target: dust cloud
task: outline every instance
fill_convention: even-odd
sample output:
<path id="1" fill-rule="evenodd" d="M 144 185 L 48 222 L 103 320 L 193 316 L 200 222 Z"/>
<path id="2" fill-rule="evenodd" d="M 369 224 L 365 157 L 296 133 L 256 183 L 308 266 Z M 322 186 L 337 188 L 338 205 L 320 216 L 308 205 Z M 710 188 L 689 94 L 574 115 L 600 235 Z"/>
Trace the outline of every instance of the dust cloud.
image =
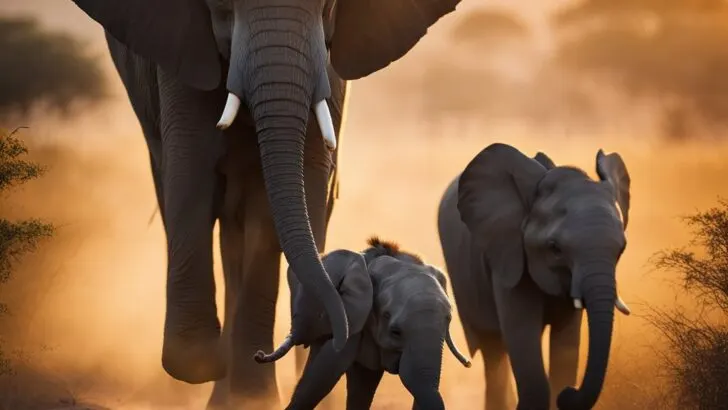
<path id="1" fill-rule="evenodd" d="M 44 218 L 58 225 L 57 235 L 19 265 L 14 280 L 0 290 L 0 297 L 11 306 L 11 315 L 2 322 L 10 347 L 23 349 L 12 356 L 23 364 L 11 392 L 19 399 L 33 391 L 36 401 L 82 400 L 121 410 L 202 408 L 212 386 L 193 386 L 173 381 L 162 371 L 160 361 L 164 306 L 165 240 L 158 215 L 147 225 L 156 204 L 146 150 L 140 130 L 107 57 L 103 57 L 116 98 L 102 106 L 88 108 L 69 121 L 50 118 L 40 111 L 24 124 L 32 127 L 20 134 L 31 148 L 31 157 L 50 168 L 45 177 L 24 186 L 3 200 L 3 215 Z M 596 150 L 621 153 L 632 176 L 632 204 L 627 248 L 617 269 L 621 295 L 633 309 L 632 317 L 617 316 L 608 382 L 598 408 L 645 408 L 659 398 L 662 381 L 655 376 L 657 334 L 640 315 L 649 305 L 670 306 L 676 295 L 665 274 L 651 271 L 647 259 L 661 248 L 684 245 L 689 235 L 679 216 L 714 205 L 718 197 L 728 195 L 726 183 L 728 144 L 689 142 L 667 144 L 648 134 L 622 132 L 551 130 L 540 132 L 514 124 L 492 127 L 474 118 L 456 118 L 457 133 L 445 126 L 434 130 L 416 106 L 417 99 L 388 91 L 409 73 L 417 74 L 446 37 L 444 33 L 455 17 L 447 17 L 409 56 L 382 72 L 353 83 L 345 132 L 340 143 L 341 192 L 329 229 L 328 250 L 338 248 L 361 249 L 371 233 L 395 240 L 435 265 L 444 266 L 436 229 L 436 206 L 445 187 L 478 151 L 493 142 L 508 142 L 530 155 L 544 150 L 556 163 L 580 166 L 594 176 Z M 441 390 L 449 409 L 483 408 L 484 402 L 483 362 L 476 357 L 472 368 L 465 369 L 445 351 Z M 411 399 L 396 377 L 386 375 L 374 400 L 373 409 L 409 408 Z M 295 383 L 293 354 L 277 362 L 281 397 L 285 402 Z M 280 342 L 289 328 L 288 303 L 278 303 L 275 343 Z M 102 32 L 95 27 L 83 30 L 93 47 L 103 52 Z M 466 348 L 459 321 L 453 320 L 452 332 L 457 345 Z M 81 21 L 72 6 L 56 6 L 77 21 Z M 216 252 L 215 271 L 218 283 L 222 284 L 219 256 Z M 288 299 L 287 285 L 281 281 L 280 301 Z M 222 285 L 218 286 L 218 305 L 222 314 Z M 437 98 L 423 89 L 421 98 Z M 583 347 L 580 373 L 587 357 Z M 472 7 L 472 2 L 463 4 L 463 11 Z M 337 400 L 343 399 L 339 385 Z"/>

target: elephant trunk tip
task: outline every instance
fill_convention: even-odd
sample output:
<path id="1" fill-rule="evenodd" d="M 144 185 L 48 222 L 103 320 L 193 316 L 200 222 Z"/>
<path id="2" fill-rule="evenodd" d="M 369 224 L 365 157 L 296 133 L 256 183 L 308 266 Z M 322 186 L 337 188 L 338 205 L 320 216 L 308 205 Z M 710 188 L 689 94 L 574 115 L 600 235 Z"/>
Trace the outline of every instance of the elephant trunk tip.
<path id="1" fill-rule="evenodd" d="M 231 126 L 238 113 L 241 103 L 241 99 L 232 93 L 229 93 L 227 99 L 222 115 L 216 126 L 219 130 L 225 130 Z"/>
<path id="2" fill-rule="evenodd" d="M 259 350 L 255 353 L 253 357 L 255 361 L 259 364 L 270 363 L 274 362 L 285 356 L 291 349 L 295 344 L 293 336 L 289 334 L 277 349 L 271 353 L 267 354 L 261 350 Z"/>

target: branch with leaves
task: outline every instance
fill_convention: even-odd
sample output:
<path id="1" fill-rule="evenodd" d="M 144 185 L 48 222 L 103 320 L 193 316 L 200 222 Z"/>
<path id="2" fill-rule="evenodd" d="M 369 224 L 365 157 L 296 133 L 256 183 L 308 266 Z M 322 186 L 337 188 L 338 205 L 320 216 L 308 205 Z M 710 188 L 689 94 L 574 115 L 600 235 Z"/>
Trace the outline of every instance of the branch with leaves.
<path id="1" fill-rule="evenodd" d="M 679 306 L 669 310 L 653 309 L 653 314 L 649 316 L 650 322 L 658 329 L 668 342 L 668 349 L 663 356 L 663 364 L 679 393 L 676 397 L 679 407 L 687 409 L 720 408 L 721 404 L 728 403 L 728 385 L 724 384 L 728 377 L 728 201 L 720 200 L 719 206 L 685 217 L 686 224 L 693 229 L 693 237 L 689 244 L 700 252 L 683 248 L 667 250 L 656 254 L 652 262 L 657 268 L 677 274 L 682 289 L 697 302 L 690 308 Z"/>

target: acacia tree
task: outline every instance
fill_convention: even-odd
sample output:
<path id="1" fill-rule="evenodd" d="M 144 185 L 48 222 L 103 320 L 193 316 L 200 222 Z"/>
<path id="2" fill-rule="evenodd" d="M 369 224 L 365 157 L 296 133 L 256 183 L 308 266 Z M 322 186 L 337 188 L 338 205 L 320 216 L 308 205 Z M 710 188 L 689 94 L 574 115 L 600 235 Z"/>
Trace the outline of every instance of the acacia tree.
<path id="1" fill-rule="evenodd" d="M 18 221 L 14 222 L 0 217 L 0 284 L 7 282 L 11 276 L 11 269 L 13 265 L 22 255 L 35 249 L 40 240 L 51 235 L 53 231 L 53 226 L 36 219 Z M 23 142 L 15 137 L 15 131 L 6 135 L 0 134 L 0 196 L 6 195 L 10 189 L 41 176 L 44 171 L 44 168 L 23 158 L 29 152 Z M 0 350 L 0 373 L 8 368 L 8 363 Z M 0 313 L 5 313 L 7 309 L 4 304 L 0 303 Z"/>
<path id="2" fill-rule="evenodd" d="M 718 207 L 686 217 L 687 225 L 694 229 L 691 244 L 700 248 L 700 254 L 685 248 L 666 250 L 655 255 L 654 264 L 661 269 L 677 273 L 683 288 L 693 299 L 697 308 L 689 309 L 679 306 L 669 311 L 656 310 L 650 317 L 651 322 L 658 328 L 668 341 L 668 347 L 663 363 L 676 388 L 676 404 L 682 409 L 712 409 L 723 408 L 728 401 L 728 386 L 725 382 L 728 378 L 728 202 L 721 200 Z"/>
<path id="3" fill-rule="evenodd" d="M 0 120 L 5 119 L 10 115 L 24 116 L 35 105 L 41 103 L 65 113 L 73 102 L 82 101 L 98 101 L 107 96 L 102 68 L 98 63 L 98 59 L 87 52 L 83 44 L 73 37 L 64 33 L 50 32 L 44 29 L 36 20 L 29 18 L 0 17 Z"/>
<path id="4" fill-rule="evenodd" d="M 556 63 L 571 70 L 576 75 L 622 91 L 626 97 L 635 102 L 650 101 L 658 107 L 663 129 L 668 137 L 683 138 L 695 130 L 722 130 L 728 123 L 728 77 L 724 76 L 728 69 L 728 51 L 723 40 L 728 37 L 728 3 L 722 0 L 584 0 L 559 11 L 554 17 L 555 28 L 560 35 Z"/>

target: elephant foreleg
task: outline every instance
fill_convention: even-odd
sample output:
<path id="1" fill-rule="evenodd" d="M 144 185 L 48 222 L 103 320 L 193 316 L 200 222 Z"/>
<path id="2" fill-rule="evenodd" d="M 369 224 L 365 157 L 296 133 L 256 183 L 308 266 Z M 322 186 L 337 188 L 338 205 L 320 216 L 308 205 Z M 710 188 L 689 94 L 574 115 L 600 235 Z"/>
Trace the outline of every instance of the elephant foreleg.
<path id="1" fill-rule="evenodd" d="M 162 356 L 162 365 L 172 377 L 190 383 L 200 383 L 218 379 L 224 375 L 226 365 L 219 349 L 220 326 L 215 299 L 215 287 L 213 271 L 213 240 L 215 181 L 215 168 L 223 149 L 222 135 L 214 128 L 219 107 L 219 92 L 203 92 L 186 87 L 173 76 L 158 70 L 161 121 L 163 206 L 167 244 L 167 299 Z"/>
<path id="2" fill-rule="evenodd" d="M 295 389 L 290 403 L 285 409 L 290 410 L 313 410 L 322 399 L 328 395 L 348 368 L 354 363 L 362 334 L 356 334 L 351 336 L 341 352 L 337 352 L 333 349 L 332 338 L 326 341 L 316 353 L 312 352 L 302 376 Z"/>
<path id="3" fill-rule="evenodd" d="M 383 375 L 383 370 L 371 370 L 363 366 L 358 363 L 354 363 L 346 372 L 347 391 L 346 406 L 346 410 L 369 410 L 373 401 L 377 388 Z"/>
<path id="4" fill-rule="evenodd" d="M 567 303 L 565 307 L 566 311 L 559 315 L 559 320 L 552 322 L 550 333 L 550 340 L 549 373 L 551 397 L 551 408 L 556 409 L 556 399 L 561 391 L 568 386 L 576 386 L 577 382 L 577 371 L 578 367 L 580 338 L 582 319 L 583 314 L 582 310 L 574 310 L 570 303 Z"/>
<path id="5" fill-rule="evenodd" d="M 544 326 L 544 308 L 543 295 L 532 281 L 525 279 L 511 289 L 506 289 L 498 287 L 495 291 L 495 297 L 501 330 L 507 349 L 516 382 L 518 394 L 518 403 L 517 410 L 545 410 L 549 408 L 549 385 L 544 366 L 542 348 L 542 338 Z"/>

